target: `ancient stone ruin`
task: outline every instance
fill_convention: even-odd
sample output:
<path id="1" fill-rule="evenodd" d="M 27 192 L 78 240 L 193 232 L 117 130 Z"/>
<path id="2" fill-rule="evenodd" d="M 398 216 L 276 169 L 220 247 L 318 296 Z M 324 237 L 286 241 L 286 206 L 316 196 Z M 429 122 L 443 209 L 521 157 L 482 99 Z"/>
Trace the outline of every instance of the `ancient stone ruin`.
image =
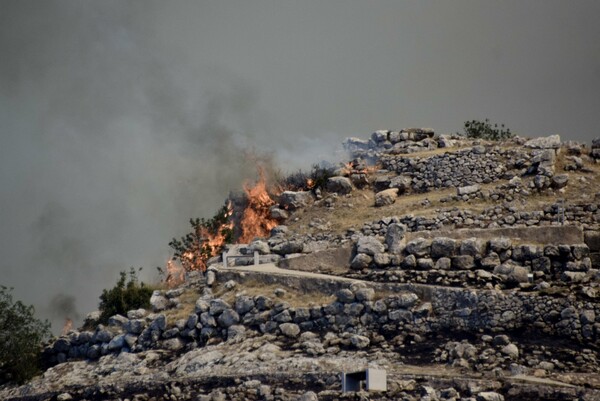
<path id="1" fill-rule="evenodd" d="M 98 323 L 98 313 L 91 313 L 82 329 L 73 330 L 47 344 L 43 357 L 49 369 L 26 385 L 0 386 L 0 398 L 10 400 L 128 399 L 133 400 L 460 400 L 483 401 L 516 400 L 600 400 L 600 140 L 595 140 L 589 150 L 585 144 L 561 143 L 558 136 L 531 139 L 515 138 L 501 142 L 475 141 L 456 135 L 436 135 L 432 129 L 376 130 L 368 140 L 350 138 L 343 144 L 349 152 L 349 163 L 335 167 L 321 188 L 287 190 L 268 202 L 269 219 L 278 223 L 267 235 L 228 247 L 208 261 L 207 272 L 191 271 L 179 286 L 154 292 L 149 310 L 139 309 L 111 317 L 107 326 Z"/>

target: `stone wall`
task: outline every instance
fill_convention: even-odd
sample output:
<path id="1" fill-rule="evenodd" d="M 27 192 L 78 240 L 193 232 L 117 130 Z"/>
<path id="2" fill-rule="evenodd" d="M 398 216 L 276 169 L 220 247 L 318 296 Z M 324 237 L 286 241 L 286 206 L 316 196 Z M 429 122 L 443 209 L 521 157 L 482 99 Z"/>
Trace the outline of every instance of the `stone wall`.
<path id="1" fill-rule="evenodd" d="M 501 333 L 515 331 L 525 331 L 597 344 L 600 332 L 600 306 L 595 303 L 555 297 L 496 291 L 448 288 L 432 286 L 380 284 L 373 287 L 360 282 L 353 283 L 334 281 L 318 285 L 315 280 L 301 279 L 309 283 L 307 288 L 335 290 L 336 300 L 330 304 L 301 307 L 291 307 L 288 303 L 263 295 L 251 297 L 243 294 L 237 295 L 232 305 L 207 293 L 198 297 L 194 312 L 185 318 L 171 323 L 163 312 L 152 313 L 142 310 L 129 312 L 127 317 L 117 315 L 111 318 L 109 326 L 100 325 L 89 331 L 73 331 L 61 337 L 45 349 L 45 357 L 50 365 L 72 359 L 96 359 L 103 355 L 159 349 L 175 352 L 186 351 L 208 344 L 246 336 L 249 332 L 268 333 L 293 341 L 305 340 L 298 346 L 310 355 L 317 355 L 343 348 L 368 349 L 371 345 L 443 332 L 447 333 L 478 332 Z M 293 286 L 293 278 L 270 275 L 254 275 L 253 280 L 268 279 L 270 283 L 279 280 Z M 217 274 L 217 282 L 230 279 L 235 272 Z M 238 271 L 237 278 L 243 281 L 245 275 Z"/>
<path id="2" fill-rule="evenodd" d="M 517 160 L 524 165 L 529 157 L 527 152 L 514 150 L 504 151 L 497 148 L 488 148 L 480 145 L 451 153 L 447 153 L 426 157 L 407 157 L 387 155 L 382 156 L 381 161 L 383 168 L 401 175 L 409 176 L 412 181 L 411 186 L 414 191 L 425 192 L 436 188 L 459 187 L 476 184 L 496 182 L 504 177 L 508 169 L 514 168 L 514 162 L 508 165 L 506 160 Z"/>

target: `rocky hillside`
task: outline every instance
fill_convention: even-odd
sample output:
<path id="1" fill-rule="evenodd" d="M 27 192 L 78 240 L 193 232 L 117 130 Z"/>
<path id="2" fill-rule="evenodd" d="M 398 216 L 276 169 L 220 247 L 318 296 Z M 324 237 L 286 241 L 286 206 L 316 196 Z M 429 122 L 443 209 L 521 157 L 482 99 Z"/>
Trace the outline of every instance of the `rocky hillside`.
<path id="1" fill-rule="evenodd" d="M 600 400 L 600 139 L 591 144 L 561 143 L 559 136 L 531 139 L 514 138 L 503 142 L 473 141 L 458 136 L 436 135 L 429 129 L 408 129 L 400 131 L 377 131 L 367 140 L 349 138 L 344 144 L 350 155 L 348 162 L 334 169 L 322 187 L 280 193 L 268 216 L 279 223 L 267 237 L 229 246 L 224 254 L 209 260 L 206 274 L 190 273 L 182 285 L 153 293 L 151 310 L 133 310 L 111 318 L 107 327 L 98 323 L 98 313 L 90 314 L 84 328 L 74 330 L 48 344 L 43 355 L 49 369 L 24 386 L 6 385 L 0 387 L 1 400 L 364 400 Z M 373 378 L 360 381 L 357 390 L 342 392 L 342 376 L 367 370 L 384 373 L 382 389 Z"/>

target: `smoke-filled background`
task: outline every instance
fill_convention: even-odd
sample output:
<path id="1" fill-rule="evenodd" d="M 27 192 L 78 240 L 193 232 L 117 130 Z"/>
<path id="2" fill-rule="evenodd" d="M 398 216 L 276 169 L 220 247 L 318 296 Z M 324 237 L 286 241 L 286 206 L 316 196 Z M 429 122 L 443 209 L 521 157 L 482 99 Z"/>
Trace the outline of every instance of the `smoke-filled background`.
<path id="1" fill-rule="evenodd" d="M 587 141 L 600 135 L 596 115 L 600 109 L 600 46 L 599 1 L 413 1 L 221 1 L 99 1 L 3 0 L 0 15 L 0 284 L 15 286 L 15 297 L 35 305 L 39 316 L 51 319 L 56 332 L 68 315 L 78 324 L 86 313 L 96 308 L 101 290 L 113 286 L 120 270 L 142 265 L 147 279 L 170 257 L 168 241 L 187 232 L 189 217 L 211 217 L 230 191 L 255 173 L 243 154 L 250 152 L 271 154 L 284 170 L 310 167 L 310 163 L 326 157 L 345 136 L 366 136 L 375 129 L 429 126 L 442 133 L 460 131 L 464 120 L 489 118 L 526 137 L 560 133 L 563 139 Z"/>

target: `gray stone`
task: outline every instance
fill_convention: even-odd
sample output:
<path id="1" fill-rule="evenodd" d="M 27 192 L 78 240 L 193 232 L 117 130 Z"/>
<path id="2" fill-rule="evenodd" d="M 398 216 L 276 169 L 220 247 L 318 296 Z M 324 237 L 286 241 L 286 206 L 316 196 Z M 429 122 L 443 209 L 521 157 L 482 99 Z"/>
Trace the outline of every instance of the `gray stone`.
<path id="1" fill-rule="evenodd" d="M 509 238 L 505 237 L 498 237 L 500 238 L 495 238 L 490 240 L 489 243 L 490 250 L 499 253 L 510 249 L 512 245 L 512 241 Z"/>
<path id="2" fill-rule="evenodd" d="M 202 297 L 196 301 L 195 306 L 195 313 L 201 313 L 209 311 L 210 305 L 209 301 L 208 301 Z"/>
<path id="3" fill-rule="evenodd" d="M 469 255 L 460 255 L 452 258 L 452 266 L 454 269 L 461 270 L 472 270 L 475 266 L 475 262 L 473 256 Z"/>
<path id="4" fill-rule="evenodd" d="M 504 401 L 504 396 L 496 392 L 490 392 L 480 392 L 477 396 L 476 401 Z"/>
<path id="5" fill-rule="evenodd" d="M 399 190 L 396 188 L 391 188 L 378 192 L 375 196 L 375 206 L 378 207 L 387 206 L 395 203 Z"/>
<path id="6" fill-rule="evenodd" d="M 391 179 L 389 184 L 390 188 L 394 188 L 398 189 L 398 193 L 401 194 L 408 192 L 411 187 L 412 182 L 412 178 L 408 176 L 402 175 L 401 175 Z"/>
<path id="7" fill-rule="evenodd" d="M 408 309 L 412 307 L 416 304 L 419 299 L 419 297 L 414 293 L 406 291 L 402 291 L 394 297 L 394 302 L 397 307 Z"/>
<path id="8" fill-rule="evenodd" d="M 156 312 L 162 311 L 166 309 L 167 309 L 168 303 L 168 302 L 167 298 L 162 295 L 160 291 L 156 290 L 157 291 L 154 291 L 150 299 L 150 303 L 153 311 Z"/>
<path id="9" fill-rule="evenodd" d="M 595 311 L 590 309 L 586 310 L 584 310 L 580 315 L 580 320 L 582 324 L 594 324 L 596 317 Z"/>
<path id="10" fill-rule="evenodd" d="M 552 136 L 534 138 L 528 141 L 523 145 L 526 147 L 540 149 L 558 149 L 561 143 L 559 135 L 550 135 Z"/>
<path id="11" fill-rule="evenodd" d="M 246 330 L 245 326 L 241 325 L 230 325 L 232 326 L 228 327 L 227 334 L 227 340 L 230 340 L 235 338 L 239 339 L 244 337 Z"/>
<path id="12" fill-rule="evenodd" d="M 347 194 L 353 191 L 353 187 L 351 182 L 348 178 L 340 176 L 330 177 L 327 182 L 326 187 L 327 192 L 334 192 L 340 194 Z"/>
<path id="13" fill-rule="evenodd" d="M 502 348 L 501 351 L 504 354 L 508 356 L 512 359 L 517 359 L 519 355 L 519 351 L 518 347 L 514 344 L 510 343 Z"/>
<path id="14" fill-rule="evenodd" d="M 433 259 L 429 258 L 421 258 L 417 259 L 417 269 L 427 271 L 433 269 L 434 265 Z"/>
<path id="15" fill-rule="evenodd" d="M 372 288 L 361 288 L 357 290 L 356 289 L 355 295 L 357 300 L 361 302 L 370 301 L 374 299 L 375 294 L 375 290 Z"/>
<path id="16" fill-rule="evenodd" d="M 171 351 L 178 351 L 185 347 L 185 342 L 180 338 L 179 337 L 175 337 L 167 340 L 163 341 L 162 346 L 165 349 Z"/>
<path id="17" fill-rule="evenodd" d="M 266 241 L 258 240 L 254 240 L 250 245 L 249 243 L 248 249 L 252 252 L 256 251 L 260 254 L 264 255 L 270 253 L 270 248 L 267 242 Z"/>
<path id="18" fill-rule="evenodd" d="M 434 266 L 435 270 L 450 270 L 451 268 L 451 259 L 447 257 L 442 257 L 437 260 Z"/>
<path id="19" fill-rule="evenodd" d="M 417 257 L 423 257 L 429 254 L 431 246 L 432 241 L 428 239 L 422 238 L 416 238 L 406 244 L 406 248 L 405 249 L 408 253 Z"/>
<path id="20" fill-rule="evenodd" d="M 210 315 L 215 316 L 221 313 L 227 309 L 231 309 L 231 307 L 227 302 L 220 298 L 217 298 L 210 301 L 210 305 L 209 310 Z"/>
<path id="21" fill-rule="evenodd" d="M 369 266 L 373 259 L 372 257 L 366 254 L 362 253 L 358 253 L 353 259 L 351 263 L 350 267 L 355 270 L 361 270 L 369 267 Z"/>
<path id="22" fill-rule="evenodd" d="M 111 340 L 108 344 L 108 350 L 112 352 L 119 351 L 125 346 L 125 335 L 121 334 L 122 335 L 118 335 L 111 339 Z"/>
<path id="23" fill-rule="evenodd" d="M 108 325 L 111 326 L 121 327 L 128 322 L 127 318 L 121 315 L 117 314 L 110 317 L 108 321 Z"/>
<path id="24" fill-rule="evenodd" d="M 270 216 L 272 219 L 279 220 L 279 221 L 286 220 L 289 218 L 289 214 L 287 211 L 276 206 L 274 206 L 270 208 Z"/>
<path id="25" fill-rule="evenodd" d="M 150 325 L 151 329 L 160 331 L 164 331 L 166 329 L 167 323 L 167 319 L 165 315 L 163 314 L 158 314 L 152 321 Z"/>
<path id="26" fill-rule="evenodd" d="M 373 258 L 374 263 L 379 267 L 385 267 L 390 265 L 392 257 L 387 253 L 376 253 Z"/>
<path id="27" fill-rule="evenodd" d="M 147 312 L 145 309 L 141 308 L 139 309 L 127 311 L 127 318 L 130 319 L 140 319 L 144 318 L 147 314 Z"/>
<path id="28" fill-rule="evenodd" d="M 278 244 L 271 247 L 271 252 L 281 255 L 285 255 L 298 253 L 302 253 L 304 248 L 303 242 L 298 240 L 289 240 Z"/>
<path id="29" fill-rule="evenodd" d="M 355 294 L 349 289 L 342 289 L 337 292 L 336 296 L 338 301 L 342 303 L 351 303 L 355 301 Z"/>
<path id="30" fill-rule="evenodd" d="M 393 223 L 388 226 L 386 234 L 385 242 L 388 247 L 388 253 L 398 254 L 404 250 L 404 240 L 406 233 L 408 229 L 406 225 L 397 223 Z"/>
<path id="31" fill-rule="evenodd" d="M 124 330 L 128 333 L 134 334 L 138 334 L 142 333 L 142 332 L 146 326 L 146 321 L 142 319 L 134 319 L 130 320 L 123 326 Z"/>
<path id="32" fill-rule="evenodd" d="M 312 192 L 308 191 L 300 191 L 296 192 L 292 191 L 285 191 L 279 195 L 279 203 L 281 208 L 287 210 L 293 211 L 298 209 L 303 208 L 310 204 L 313 200 Z"/>
<path id="33" fill-rule="evenodd" d="M 460 248 L 460 255 L 468 255 L 472 256 L 476 258 L 480 258 L 485 252 L 486 243 L 482 240 L 477 238 L 469 238 L 462 241 Z"/>
<path id="34" fill-rule="evenodd" d="M 298 325 L 293 323 L 284 323 L 279 326 L 279 327 L 282 333 L 286 336 L 292 338 L 297 338 L 300 333 L 300 329 Z"/>
<path id="35" fill-rule="evenodd" d="M 357 242 L 357 253 L 361 253 L 373 256 L 377 253 L 383 253 L 385 248 L 383 244 L 378 240 L 374 237 L 370 236 L 361 236 Z"/>
<path id="36" fill-rule="evenodd" d="M 370 345 L 370 341 L 368 337 L 363 336 L 355 334 L 350 337 L 350 341 L 353 346 L 359 349 L 363 349 L 369 346 Z"/>
<path id="37" fill-rule="evenodd" d="M 563 188 L 568 185 L 569 177 L 567 174 L 561 174 L 559 175 L 555 175 L 552 177 L 551 186 L 554 188 L 558 189 Z"/>
<path id="38" fill-rule="evenodd" d="M 317 394 L 311 391 L 309 391 L 302 394 L 302 396 L 297 400 L 300 401 L 318 401 L 318 397 Z"/>
<path id="39" fill-rule="evenodd" d="M 216 279 L 216 274 L 214 270 L 208 270 L 207 274 L 206 275 L 206 283 L 208 286 L 212 286 L 215 283 Z"/>
<path id="40" fill-rule="evenodd" d="M 457 246 L 457 242 L 453 239 L 445 237 L 437 237 L 432 240 L 431 245 L 431 256 L 436 259 L 444 257 L 451 257 L 456 254 Z"/>
<path id="41" fill-rule="evenodd" d="M 480 191 L 480 187 L 477 183 L 473 185 L 463 186 L 457 188 L 457 195 L 459 196 L 468 195 L 476 193 Z"/>
<path id="42" fill-rule="evenodd" d="M 250 311 L 255 307 L 255 303 L 253 299 L 252 298 L 248 296 L 242 295 L 243 296 L 238 296 L 235 301 L 235 309 L 238 314 L 241 315 L 245 314 Z"/>
<path id="43" fill-rule="evenodd" d="M 600 231 L 598 230 L 589 230 L 584 232 L 584 241 L 589 248 L 590 252 L 600 252 Z"/>

